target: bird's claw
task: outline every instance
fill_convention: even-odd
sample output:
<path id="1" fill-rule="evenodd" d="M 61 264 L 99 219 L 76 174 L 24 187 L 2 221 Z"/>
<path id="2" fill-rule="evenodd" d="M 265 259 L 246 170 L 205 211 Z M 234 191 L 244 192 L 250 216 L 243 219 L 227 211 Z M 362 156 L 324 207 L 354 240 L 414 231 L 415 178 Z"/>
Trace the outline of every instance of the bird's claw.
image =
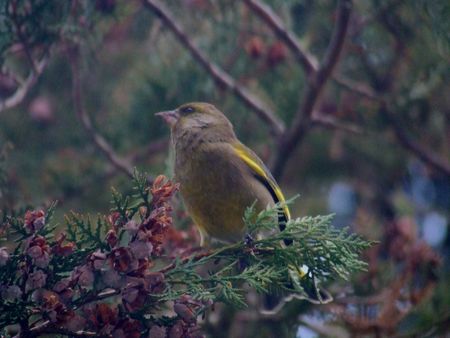
<path id="1" fill-rule="evenodd" d="M 244 241 L 247 246 L 250 247 L 252 246 L 254 241 L 253 237 L 249 234 L 247 233 L 245 236 Z"/>

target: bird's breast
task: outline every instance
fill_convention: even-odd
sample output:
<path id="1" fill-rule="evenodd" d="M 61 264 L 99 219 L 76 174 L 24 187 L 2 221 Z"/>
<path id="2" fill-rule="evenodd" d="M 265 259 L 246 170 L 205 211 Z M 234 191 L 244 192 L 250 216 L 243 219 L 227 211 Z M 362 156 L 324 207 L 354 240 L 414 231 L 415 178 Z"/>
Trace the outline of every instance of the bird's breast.
<path id="1" fill-rule="evenodd" d="M 176 147 L 175 170 L 176 179 L 180 184 L 180 190 L 187 208 L 194 221 L 200 228 L 211 236 L 226 241 L 236 241 L 241 239 L 245 230 L 243 219 L 245 209 L 257 201 L 261 208 L 266 207 L 272 200 L 270 194 L 250 173 L 243 162 L 237 157 L 228 144 L 224 143 L 209 143 L 196 140 L 187 147 Z"/>

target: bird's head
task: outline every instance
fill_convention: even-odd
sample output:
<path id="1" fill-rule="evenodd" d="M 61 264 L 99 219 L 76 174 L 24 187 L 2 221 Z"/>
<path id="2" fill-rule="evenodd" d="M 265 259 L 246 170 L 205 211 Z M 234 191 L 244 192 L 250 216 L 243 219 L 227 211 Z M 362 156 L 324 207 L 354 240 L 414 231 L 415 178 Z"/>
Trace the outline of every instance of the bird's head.
<path id="1" fill-rule="evenodd" d="M 175 135 L 186 132 L 199 132 L 207 134 L 210 136 L 214 135 L 221 136 L 230 135 L 230 137 L 234 137 L 233 126 L 223 113 L 212 104 L 201 102 L 193 102 L 184 104 L 174 110 L 156 113 L 156 115 L 162 117 L 167 124 L 171 127 L 172 134 Z"/>

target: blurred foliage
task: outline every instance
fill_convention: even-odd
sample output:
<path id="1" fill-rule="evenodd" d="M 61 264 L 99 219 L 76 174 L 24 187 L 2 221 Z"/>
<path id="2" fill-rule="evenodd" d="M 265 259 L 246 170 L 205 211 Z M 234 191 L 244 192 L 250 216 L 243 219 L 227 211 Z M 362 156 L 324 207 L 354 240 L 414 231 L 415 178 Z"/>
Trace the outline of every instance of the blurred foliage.
<path id="1" fill-rule="evenodd" d="M 31 66 L 29 58 L 51 54 L 49 65 L 20 105 L 0 113 L 0 146 L 7 143 L 13 145 L 1 167 L 0 174 L 5 178 L 0 207 L 24 206 L 28 204 L 43 205 L 59 199 L 55 218 L 60 220 L 71 210 L 108 213 L 110 186 L 130 193 L 127 181 L 96 149 L 79 122 L 73 108 L 71 74 L 67 56 L 71 42 L 81 46 L 82 76 L 85 105 L 97 131 L 123 156 L 137 156 L 133 164 L 154 174 L 168 170 L 166 147 L 148 153 L 148 145 L 168 138 L 168 129 L 152 114 L 195 100 L 212 102 L 223 110 L 233 123 L 239 137 L 269 163 L 277 150 L 277 141 L 270 136 L 267 126 L 235 96 L 217 85 L 157 18 L 139 2 L 107 0 L 42 1 L 0 0 L 0 100 L 10 97 L 19 84 L 8 76 L 15 72 L 22 79 Z M 357 135 L 340 130 L 314 127 L 290 159 L 280 184 L 288 196 L 302 194 L 293 205 L 293 215 L 336 213 L 335 224 L 347 224 L 367 238 L 381 240 L 381 250 L 369 254 L 369 273 L 355 279 L 356 294 L 376 294 L 388 287 L 414 255 L 410 243 L 426 240 L 440 225 L 426 226 L 427 215 L 437 212 L 445 221 L 440 241 L 428 243 L 448 263 L 450 240 L 450 178 L 417 159 L 398 142 L 392 127 L 377 103 L 360 96 L 329 80 L 317 108 L 321 113 L 361 127 L 364 135 Z M 450 7 L 447 1 L 355 0 L 346 43 L 335 73 L 363 84 L 388 101 L 392 111 L 409 136 L 448 162 L 450 155 L 450 106 L 449 27 Z M 223 0 L 171 0 L 163 1 L 191 39 L 207 56 L 260 98 L 289 126 L 298 109 L 307 82 L 304 72 L 284 43 L 243 2 Z M 327 47 L 335 18 L 335 1 L 266 0 L 286 26 L 296 34 L 302 46 L 320 59 Z M 449 317 L 448 264 L 439 270 L 434 292 L 420 300 L 396 326 L 400 334 L 420 335 L 425 332 L 438 332 Z M 249 323 L 242 312 L 229 311 L 215 322 L 203 324 L 214 338 L 231 335 L 244 326 L 251 332 L 289 332 L 272 319 Z M 394 259 L 384 244 L 400 238 L 411 258 Z M 292 305 L 281 318 L 287 323 L 300 325 L 295 314 L 312 312 L 307 305 Z M 349 332 L 355 332 L 353 326 L 339 317 L 336 321 Z M 185 224 L 183 208 L 178 205 L 176 215 Z M 424 255 L 422 263 L 428 265 L 432 257 Z M 368 313 L 350 306 L 350 310 L 357 313 Z M 341 195 L 350 190 L 351 199 Z"/>
<path id="2" fill-rule="evenodd" d="M 39 0 L 34 1 L 32 5 L 27 1 L 5 0 L 1 2 L 0 13 L 1 22 L 0 31 L 0 55 L 4 55 L 8 48 L 17 43 L 24 43 L 30 48 L 51 44 L 60 38 L 60 28 L 65 24 L 68 17 L 70 6 L 70 2 L 63 2 Z"/>

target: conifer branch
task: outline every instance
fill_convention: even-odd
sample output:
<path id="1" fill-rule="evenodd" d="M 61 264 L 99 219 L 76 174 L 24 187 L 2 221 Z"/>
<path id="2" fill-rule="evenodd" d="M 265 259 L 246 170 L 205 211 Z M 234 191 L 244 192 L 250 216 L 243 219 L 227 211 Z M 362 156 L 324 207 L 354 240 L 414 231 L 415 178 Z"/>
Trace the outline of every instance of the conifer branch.
<path id="1" fill-rule="evenodd" d="M 131 197 L 115 193 L 113 211 L 107 217 L 99 217 L 94 227 L 89 218 L 73 213 L 67 218 L 67 233 L 56 237 L 49 231 L 53 206 L 46 210 L 28 211 L 23 219 L 12 215 L 5 218 L 21 237 L 14 251 L 10 254 L 2 248 L 2 268 L 0 272 L 0 299 L 0 326 L 21 323 L 21 335 L 57 334 L 80 337 L 89 336 L 91 332 L 99 332 L 108 324 L 112 332 L 126 328 L 145 335 L 153 324 L 170 328 L 181 323 L 188 329 L 213 303 L 224 302 L 238 308 L 247 307 L 245 288 L 249 287 L 262 294 L 278 290 L 308 298 L 305 290 L 318 287 L 318 281 L 323 283 L 337 278 L 348 279 L 351 274 L 365 269 L 366 265 L 358 255 L 372 244 L 345 230 L 336 230 L 330 226 L 331 216 L 306 217 L 289 221 L 285 230 L 260 238 L 258 234 L 276 228 L 279 205 L 256 214 L 254 207 L 249 207 L 244 216 L 249 232 L 241 241 L 183 258 L 175 258 L 165 268 L 152 268 L 153 263 L 166 261 L 162 253 L 169 240 L 169 229 L 172 225 L 169 200 L 179 186 L 159 176 L 150 187 L 145 175 L 135 172 L 134 187 L 135 191 L 133 204 Z M 176 315 L 169 318 L 159 315 L 158 308 L 172 306 Z M 306 275 L 292 279 L 292 271 L 307 265 Z M 281 245 L 285 238 L 294 243 L 288 246 Z M 115 306 L 116 302 L 122 304 L 120 313 Z M 142 329 L 141 323 L 146 323 L 148 329 Z"/>

